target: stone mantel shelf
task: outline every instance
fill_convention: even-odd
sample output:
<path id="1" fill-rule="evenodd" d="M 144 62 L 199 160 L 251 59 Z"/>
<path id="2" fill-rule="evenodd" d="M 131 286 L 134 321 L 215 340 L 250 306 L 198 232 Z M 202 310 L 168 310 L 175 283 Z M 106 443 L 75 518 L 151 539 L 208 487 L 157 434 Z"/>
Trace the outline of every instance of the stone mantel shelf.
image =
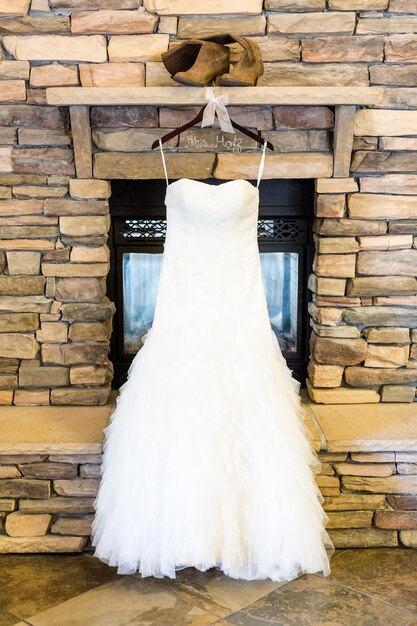
<path id="1" fill-rule="evenodd" d="M 52 87 L 46 89 L 46 98 L 49 105 L 71 106 L 76 105 L 98 105 L 102 106 L 123 105 L 167 105 L 171 106 L 202 105 L 206 103 L 205 96 L 206 88 L 193 87 Z M 374 105 L 383 103 L 385 89 L 381 87 L 261 87 L 244 87 L 216 88 L 216 94 L 228 94 L 230 105 Z"/>

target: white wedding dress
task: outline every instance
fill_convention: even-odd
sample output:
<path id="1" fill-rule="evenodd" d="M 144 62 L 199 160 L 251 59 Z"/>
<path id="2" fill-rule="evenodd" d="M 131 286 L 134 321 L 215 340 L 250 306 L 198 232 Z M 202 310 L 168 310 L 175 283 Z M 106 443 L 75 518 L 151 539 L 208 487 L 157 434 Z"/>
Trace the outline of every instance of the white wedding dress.
<path id="1" fill-rule="evenodd" d="M 232 578 L 290 580 L 300 573 L 330 572 L 329 561 L 335 549 L 325 528 L 328 517 L 321 506 L 324 500 L 314 478 L 322 466 L 310 443 L 312 437 L 304 422 L 298 393 L 299 387 L 287 367 L 269 320 L 257 239 L 259 188 L 243 178 L 215 186 L 185 177 L 169 184 L 161 145 L 161 150 L 167 181 L 167 231 L 153 323 L 131 365 L 127 382 L 122 385 L 110 423 L 105 429 L 100 486 L 94 504 L 93 537 L 94 555 L 125 575 L 139 571 L 142 576 L 176 578 L 175 571 L 191 565 L 202 571 L 215 567 Z M 259 186 L 266 151 L 264 145 L 258 179 Z"/>

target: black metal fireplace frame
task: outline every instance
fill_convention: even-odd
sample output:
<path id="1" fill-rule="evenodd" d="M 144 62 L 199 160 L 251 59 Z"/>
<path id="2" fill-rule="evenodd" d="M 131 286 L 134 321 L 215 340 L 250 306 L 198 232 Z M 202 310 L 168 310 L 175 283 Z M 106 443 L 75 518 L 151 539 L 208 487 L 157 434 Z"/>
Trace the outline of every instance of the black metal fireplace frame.
<path id="1" fill-rule="evenodd" d="M 287 362 L 294 375 L 302 384 L 305 382 L 309 351 L 310 324 L 307 306 L 308 300 L 307 278 L 311 270 L 314 253 L 312 230 L 312 224 L 314 217 L 314 181 L 307 179 L 273 180 L 262 180 L 260 187 L 259 234 L 264 219 L 268 226 L 272 220 L 281 227 L 275 241 L 271 241 L 271 234 L 265 233 L 265 239 L 258 238 L 259 248 L 262 252 L 277 251 L 298 253 L 298 285 L 297 352 L 285 354 Z M 110 357 L 113 363 L 115 372 L 114 385 L 117 389 L 124 381 L 133 356 L 124 352 L 123 345 L 123 291 L 122 258 L 124 253 L 142 251 L 163 252 L 164 238 L 141 238 L 139 246 L 137 240 L 129 243 L 129 228 L 126 224 L 126 220 L 133 220 L 133 225 L 139 220 L 166 220 L 166 211 L 164 202 L 166 183 L 159 180 L 142 181 L 138 180 L 114 180 L 112 184 L 112 195 L 110 201 L 110 208 L 112 220 L 108 241 L 110 252 L 110 271 L 108 277 L 108 296 L 116 305 L 116 313 L 114 318 Z M 220 184 L 225 181 L 214 179 L 204 181 L 213 184 Z"/>

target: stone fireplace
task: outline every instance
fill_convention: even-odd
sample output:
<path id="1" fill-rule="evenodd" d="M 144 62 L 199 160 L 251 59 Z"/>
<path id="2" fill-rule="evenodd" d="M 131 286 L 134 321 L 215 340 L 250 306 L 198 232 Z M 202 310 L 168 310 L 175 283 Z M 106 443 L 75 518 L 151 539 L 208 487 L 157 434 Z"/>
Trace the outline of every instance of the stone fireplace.
<path id="1" fill-rule="evenodd" d="M 168 77 L 160 55 L 178 40 L 225 31 L 256 38 L 262 50 L 266 71 L 256 87 L 228 88 L 230 116 L 273 142 L 276 151 L 268 153 L 262 186 L 289 185 L 304 182 L 314 188 L 309 206 L 314 257 L 308 267 L 304 332 L 311 331 L 307 385 L 310 400 L 302 401 L 314 449 L 319 452 L 323 472 L 316 477 L 329 515 L 329 528 L 336 547 L 387 546 L 417 547 L 417 459 L 415 399 L 417 380 L 417 91 L 416 86 L 417 42 L 414 0 L 228 0 L 9 0 L 0 4 L 0 514 L 0 552 L 72 552 L 88 549 L 94 496 L 98 487 L 103 431 L 112 411 L 114 317 L 116 297 L 109 291 L 111 216 L 117 186 L 141 184 L 141 206 L 146 208 L 145 185 L 165 185 L 160 155 L 149 148 L 156 137 L 189 120 L 204 101 L 204 90 L 179 86 Z M 213 182 L 243 177 L 256 179 L 260 153 L 246 137 L 226 138 L 216 129 L 195 130 L 167 145 L 169 177 L 189 177 Z"/>

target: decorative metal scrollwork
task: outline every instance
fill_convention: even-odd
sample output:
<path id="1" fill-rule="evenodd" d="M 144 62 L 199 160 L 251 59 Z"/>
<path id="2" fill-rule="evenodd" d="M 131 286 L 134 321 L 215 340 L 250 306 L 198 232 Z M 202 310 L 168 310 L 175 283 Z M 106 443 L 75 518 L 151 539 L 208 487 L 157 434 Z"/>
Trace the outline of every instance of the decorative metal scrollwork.
<path id="1" fill-rule="evenodd" d="M 273 243 L 281 242 L 298 243 L 303 243 L 306 236 L 306 226 L 304 220 L 283 218 L 258 219 L 258 240 Z M 125 240 L 133 239 L 136 240 L 155 240 L 160 241 L 165 239 L 166 235 L 167 223 L 165 219 L 147 219 L 125 218 L 119 225 L 119 234 Z"/>

